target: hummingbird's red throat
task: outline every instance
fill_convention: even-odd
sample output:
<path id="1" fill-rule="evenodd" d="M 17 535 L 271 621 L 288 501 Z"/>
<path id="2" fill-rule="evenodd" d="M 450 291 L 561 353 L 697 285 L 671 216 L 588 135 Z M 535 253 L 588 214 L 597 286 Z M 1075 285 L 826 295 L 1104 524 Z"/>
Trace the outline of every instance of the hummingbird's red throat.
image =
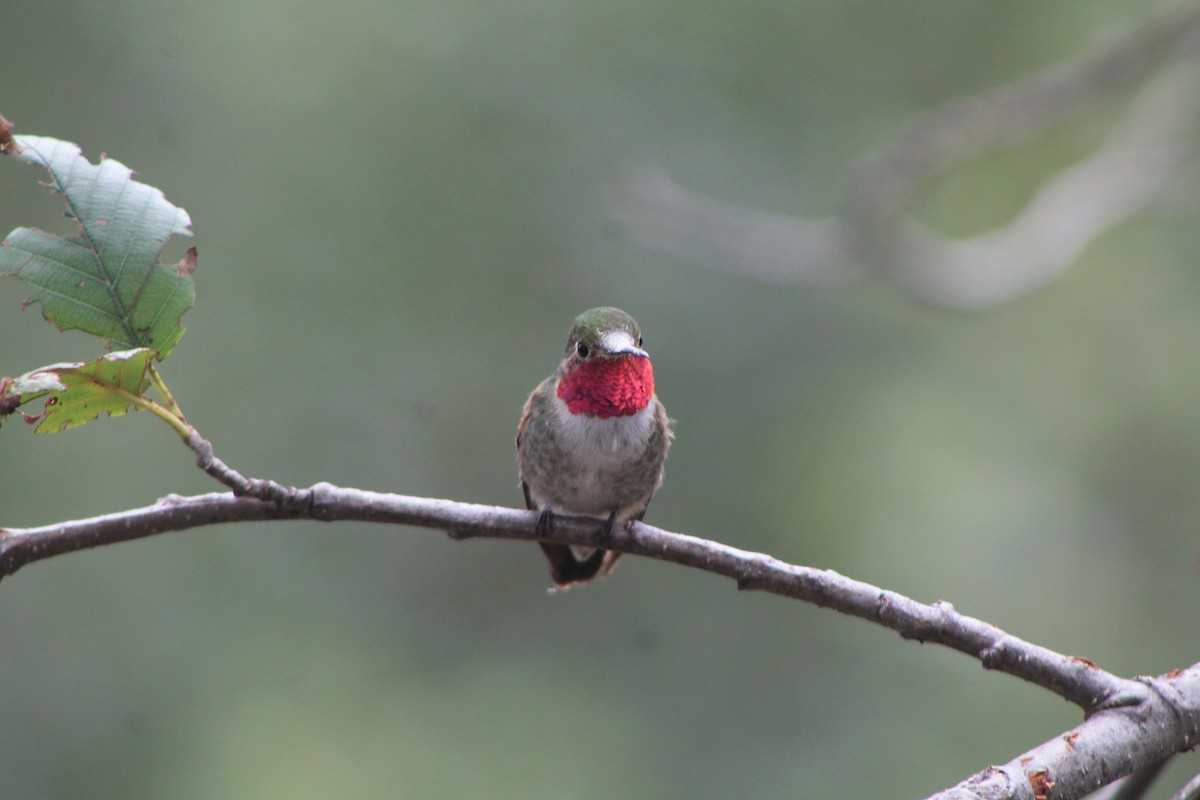
<path id="1" fill-rule="evenodd" d="M 629 355 L 616 358 L 600 358 L 582 362 L 559 381 L 556 395 L 563 400 L 572 414 L 584 414 L 605 419 L 616 416 L 632 416 L 645 408 L 654 392 L 653 370 L 649 359 L 641 356 Z"/>

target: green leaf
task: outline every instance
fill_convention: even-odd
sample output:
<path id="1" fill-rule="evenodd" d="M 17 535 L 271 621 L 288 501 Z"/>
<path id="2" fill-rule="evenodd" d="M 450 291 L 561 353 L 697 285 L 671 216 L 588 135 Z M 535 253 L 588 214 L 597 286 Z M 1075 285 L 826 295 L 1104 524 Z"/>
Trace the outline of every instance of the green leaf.
<path id="1" fill-rule="evenodd" d="M 62 329 L 78 329 L 104 338 L 110 349 L 151 348 L 160 360 L 166 357 L 185 331 L 179 318 L 196 301 L 192 274 L 196 265 L 196 249 L 191 247 L 178 265 L 165 265 L 159 260 L 168 239 L 175 234 L 190 235 L 190 220 L 186 212 L 167 201 L 160 190 L 132 179 L 132 171 L 114 159 L 103 159 L 96 165 L 85 159 L 76 145 L 47 137 L 16 136 L 3 152 L 50 171 L 50 189 L 65 196 L 68 217 L 78 220 L 79 230 L 66 238 L 23 226 L 13 231 L 0 245 L 0 276 L 14 276 L 31 284 L 31 302 L 41 302 L 44 317 Z"/>
<path id="2" fill-rule="evenodd" d="M 110 353 L 84 362 L 52 364 L 17 377 L 0 379 L 0 421 L 23 404 L 46 397 L 44 412 L 27 420 L 38 423 L 38 433 L 54 433 L 95 420 L 102 412 L 114 416 L 126 413 L 137 398 L 142 397 L 150 385 L 149 368 L 156 351 L 144 348 Z"/>

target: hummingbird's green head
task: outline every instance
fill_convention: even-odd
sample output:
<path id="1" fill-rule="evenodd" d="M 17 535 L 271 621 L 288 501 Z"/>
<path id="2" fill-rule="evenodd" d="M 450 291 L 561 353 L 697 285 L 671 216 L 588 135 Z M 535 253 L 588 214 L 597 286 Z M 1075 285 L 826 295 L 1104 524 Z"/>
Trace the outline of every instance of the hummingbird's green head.
<path id="1" fill-rule="evenodd" d="M 654 395 L 654 378 L 649 356 L 643 348 L 640 329 L 631 316 L 616 308 L 602 307 L 586 311 L 577 317 L 570 332 L 564 358 L 558 373 L 557 396 L 566 403 L 570 413 L 602 418 L 631 416 L 645 409 Z"/>
<path id="2" fill-rule="evenodd" d="M 575 319 L 569 335 L 564 358 L 568 360 L 582 361 L 590 358 L 632 355 L 648 358 L 647 353 L 641 349 L 642 338 L 639 326 L 633 318 L 622 310 L 612 307 L 599 307 L 584 312 Z"/>

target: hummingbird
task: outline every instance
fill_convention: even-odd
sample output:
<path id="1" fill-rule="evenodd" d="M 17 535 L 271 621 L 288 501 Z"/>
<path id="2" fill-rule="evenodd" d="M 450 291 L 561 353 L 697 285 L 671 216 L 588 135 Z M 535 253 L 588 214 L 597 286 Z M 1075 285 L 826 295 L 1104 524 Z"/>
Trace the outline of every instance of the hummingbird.
<path id="1" fill-rule="evenodd" d="M 540 537 L 552 533 L 554 514 L 605 519 L 604 536 L 611 536 L 616 527 L 642 518 L 653 494 L 662 482 L 664 461 L 673 435 L 665 408 L 656 396 L 652 366 L 636 321 L 617 308 L 601 307 L 582 312 L 573 322 L 562 361 L 553 375 L 542 381 L 525 402 L 516 437 L 520 480 L 527 508 L 539 511 L 535 529 Z M 557 589 L 586 583 L 613 570 L 620 552 L 541 541 L 540 545 L 549 563 L 550 575 Z"/>

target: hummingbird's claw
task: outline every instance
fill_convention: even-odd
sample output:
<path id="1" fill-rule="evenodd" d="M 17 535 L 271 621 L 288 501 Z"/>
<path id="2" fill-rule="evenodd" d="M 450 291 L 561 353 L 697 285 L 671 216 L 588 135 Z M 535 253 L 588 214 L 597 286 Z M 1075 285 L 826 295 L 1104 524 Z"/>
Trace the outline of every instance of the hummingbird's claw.
<path id="1" fill-rule="evenodd" d="M 601 545 L 607 545 L 613 542 L 616 525 L 617 512 L 615 509 L 607 519 L 601 531 Z"/>
<path id="2" fill-rule="evenodd" d="M 539 514 L 535 524 L 535 532 L 538 537 L 545 537 L 553 534 L 554 525 L 552 520 L 553 514 L 549 509 L 544 509 Z"/>

